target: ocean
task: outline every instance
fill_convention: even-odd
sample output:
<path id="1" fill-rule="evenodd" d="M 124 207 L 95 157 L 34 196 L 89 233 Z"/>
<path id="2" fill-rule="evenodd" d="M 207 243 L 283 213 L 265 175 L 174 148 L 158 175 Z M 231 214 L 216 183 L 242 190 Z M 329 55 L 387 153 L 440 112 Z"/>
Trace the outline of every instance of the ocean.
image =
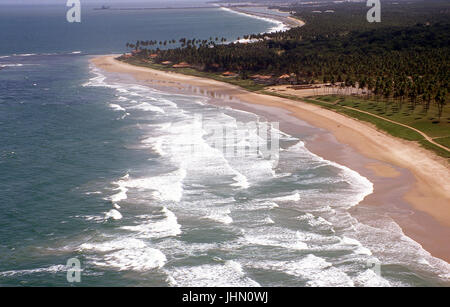
<path id="1" fill-rule="evenodd" d="M 230 41 L 247 34 L 274 30 L 280 24 L 216 8 L 196 9 L 128 11 L 95 11 L 90 7 L 83 7 L 82 24 L 65 23 L 65 6 L 0 6 L 0 228 L 0 286 L 367 286 L 427 286 L 450 285 L 449 264 L 433 257 L 405 235 L 390 217 L 379 218 L 378 227 L 359 222 L 349 211 L 373 191 L 373 184 L 366 178 L 346 167 L 324 159 L 307 150 L 303 142 L 308 134 L 288 135 L 261 116 L 210 103 L 213 98 L 195 94 L 182 94 L 142 85 L 129 76 L 107 73 L 92 66 L 89 61 L 95 54 L 124 53 L 126 42 L 147 39 L 161 39 L 225 37 Z M 68 259 L 77 259 L 81 265 L 81 283 L 69 283 L 67 279 Z M 259 144 L 271 149 L 276 139 L 280 148 L 273 156 L 258 151 Z M 261 137 L 259 131 L 266 128 L 270 131 L 271 141 Z M 226 130 L 226 138 L 219 132 Z"/>

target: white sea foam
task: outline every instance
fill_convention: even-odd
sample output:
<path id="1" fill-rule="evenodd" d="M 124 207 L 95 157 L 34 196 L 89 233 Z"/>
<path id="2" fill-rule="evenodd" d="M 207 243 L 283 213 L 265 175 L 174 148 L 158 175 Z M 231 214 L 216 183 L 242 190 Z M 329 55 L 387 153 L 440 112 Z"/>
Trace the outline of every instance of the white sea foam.
<path id="1" fill-rule="evenodd" d="M 245 267 L 254 265 L 260 269 L 283 272 L 310 286 L 330 285 L 357 286 L 388 285 L 387 281 L 368 270 L 352 271 L 354 267 L 381 254 L 388 254 L 382 261 L 386 263 L 400 263 L 440 274 L 443 279 L 448 278 L 448 267 L 422 252 L 422 248 L 404 238 L 388 235 L 401 233 L 396 229 L 388 230 L 378 224 L 379 229 L 366 228 L 349 214 L 347 209 L 357 204 L 374 190 L 372 184 L 356 172 L 312 154 L 299 142 L 282 153 L 292 164 L 275 169 L 273 161 L 262 159 L 257 155 L 235 158 L 213 147 L 215 136 L 208 133 L 214 125 L 243 131 L 230 115 L 223 115 L 209 107 L 202 108 L 191 99 L 180 96 L 175 99 L 145 87 L 116 83 L 107 84 L 101 75 L 96 75 L 90 83 L 115 88 L 117 100 L 121 107 L 141 109 L 143 103 L 160 108 L 165 112 L 148 118 L 156 121 L 138 123 L 144 145 L 150 146 L 162 156 L 157 159 L 179 170 L 160 174 L 161 169 L 139 177 L 126 176 L 113 183 L 117 192 L 109 200 L 143 203 L 149 201 L 153 211 L 155 203 L 164 202 L 165 208 L 159 213 L 148 214 L 148 210 L 136 216 L 134 221 L 127 220 L 127 226 L 114 224 L 130 237 L 125 239 L 126 243 L 115 241 L 84 246 L 83 250 L 95 264 L 122 270 L 142 271 L 163 266 L 166 261 L 165 255 L 184 259 L 183 266 L 166 268 L 170 284 L 183 286 L 222 285 L 255 285 L 255 281 L 248 278 L 239 263 Z M 195 226 L 207 227 L 208 236 L 218 229 L 231 231 L 239 238 L 220 242 L 196 243 L 184 242 L 177 216 L 183 221 L 196 221 Z M 289 192 L 277 193 L 271 198 L 265 194 L 263 199 L 248 199 L 232 187 L 262 189 L 271 187 L 270 180 L 311 185 L 312 189 L 303 189 L 295 185 Z M 222 253 L 234 253 L 247 246 L 257 251 L 249 258 L 241 253 L 235 263 L 222 264 Z M 236 140 L 236 146 L 251 148 L 257 138 L 256 132 L 246 130 L 247 135 Z M 288 200 L 297 202 L 291 212 L 298 210 L 298 215 L 284 217 Z M 210 250 L 219 255 L 206 264 L 196 262 L 200 255 L 203 261 Z M 316 253 L 295 261 L 280 255 Z M 188 233 L 196 228 L 183 223 L 183 232 Z M 286 141 L 295 141 L 290 136 L 279 131 L 280 136 Z M 204 114 L 202 119 L 194 117 L 195 112 Z M 145 112 L 136 112 L 132 115 L 147 116 Z M 337 188 L 332 191 L 324 190 L 323 186 Z M 198 150 L 191 155 L 191 144 Z M 223 190 L 231 196 L 224 199 Z M 138 262 L 141 255 L 146 265 Z M 273 210 L 278 207 L 277 201 L 284 209 Z M 152 241 L 151 247 L 143 239 Z M 316 175 L 325 169 L 325 175 Z M 332 257 L 321 258 L 329 253 Z M 233 109 L 226 112 L 233 115 Z M 149 258 L 144 258 L 148 250 Z M 149 208 L 142 205 L 143 211 Z"/>
<path id="2" fill-rule="evenodd" d="M 124 226 L 120 229 L 136 232 L 139 237 L 144 238 L 158 238 L 174 236 L 181 234 L 181 226 L 182 225 L 178 224 L 177 218 L 173 212 L 169 210 L 165 207 L 163 207 L 162 211 L 162 218 L 155 220 L 150 219 L 146 222 L 133 226 Z"/>
<path id="3" fill-rule="evenodd" d="M 310 213 L 306 213 L 305 215 L 300 216 L 296 219 L 307 222 L 310 226 L 315 228 L 316 229 L 325 230 L 329 230 L 334 233 L 335 231 L 333 228 L 333 224 L 321 217 L 317 217 Z"/>
<path id="4" fill-rule="evenodd" d="M 59 272 L 63 272 L 67 271 L 67 266 L 63 265 L 55 265 L 48 267 L 31 269 L 21 270 L 13 270 L 0 272 L 0 276 L 5 277 L 19 276 L 32 274 L 41 273 L 49 273 L 54 274 Z"/>
<path id="5" fill-rule="evenodd" d="M 362 287 L 388 287 L 392 285 L 385 279 L 379 275 L 373 270 L 372 269 L 368 269 L 360 273 L 353 279 L 355 286 Z"/>
<path id="6" fill-rule="evenodd" d="M 71 218 L 79 218 L 87 221 L 91 221 L 99 223 L 104 222 L 104 216 L 98 215 L 74 215 L 76 216 L 71 216 Z"/>
<path id="7" fill-rule="evenodd" d="M 176 267 L 168 272 L 170 281 L 172 286 L 191 287 L 260 287 L 259 283 L 258 283 L 247 276 L 242 267 L 237 261 L 230 260 L 225 262 L 224 264 L 204 265 L 196 266 Z"/>
<path id="8" fill-rule="evenodd" d="M 270 261 L 254 262 L 247 265 L 267 270 L 279 271 L 294 276 L 299 277 L 306 282 L 306 285 L 312 287 L 322 287 L 330 286 L 334 287 L 339 286 L 349 287 L 354 286 L 353 280 L 343 271 L 336 267 L 335 267 L 324 259 L 311 254 L 306 255 L 308 256 L 295 261 Z"/>
<path id="9" fill-rule="evenodd" d="M 372 252 L 368 249 L 362 246 L 362 245 L 358 240 L 346 237 L 343 237 L 341 240 L 340 245 L 345 246 L 352 246 L 356 247 L 355 249 L 355 253 L 360 254 L 371 256 L 372 254 Z"/>
<path id="10" fill-rule="evenodd" d="M 258 16 L 247 13 L 239 12 L 228 8 L 222 7 L 220 8 L 225 11 L 256 19 L 261 20 L 274 24 L 274 26 L 270 28 L 266 31 L 262 33 L 272 33 L 277 32 L 284 31 L 288 30 L 288 27 L 280 21 L 273 19 Z"/>
<path id="11" fill-rule="evenodd" d="M 118 220 L 122 219 L 123 216 L 122 215 L 119 211 L 115 209 L 112 209 L 105 214 L 105 219 L 107 220 L 109 219 Z"/>
<path id="12" fill-rule="evenodd" d="M 264 220 L 264 223 L 267 224 L 275 224 L 275 223 L 270 217 L 266 217 Z"/>
<path id="13" fill-rule="evenodd" d="M 165 112 L 163 109 L 157 106 L 154 106 L 148 103 L 144 102 L 130 108 L 133 109 L 139 109 L 145 111 L 149 111 L 153 112 L 160 113 L 164 114 Z"/>
<path id="14" fill-rule="evenodd" d="M 281 178 L 288 177 L 292 176 L 292 173 L 275 173 L 274 176 L 276 178 Z"/>
<path id="15" fill-rule="evenodd" d="M 229 224 L 233 223 L 233 220 L 231 216 L 228 215 L 232 213 L 231 212 L 230 209 L 225 209 L 215 208 L 211 213 L 206 216 L 206 218 L 212 220 L 225 224 Z"/>
<path id="16" fill-rule="evenodd" d="M 113 203 L 117 203 L 119 202 L 127 199 L 127 194 L 128 190 L 126 186 L 126 183 L 129 177 L 129 175 L 127 174 L 119 180 L 115 182 L 111 183 L 118 186 L 118 187 L 114 189 L 114 191 L 118 191 L 117 193 L 109 197 L 111 198 L 109 198 Z"/>
<path id="17" fill-rule="evenodd" d="M 263 211 L 267 210 L 271 210 L 276 208 L 280 208 L 278 204 L 272 201 L 260 200 L 256 200 L 258 201 L 252 201 L 244 203 L 246 204 L 241 204 L 237 203 L 233 205 L 233 209 L 236 210 L 250 211 L 263 210 Z"/>
<path id="18" fill-rule="evenodd" d="M 168 174 L 164 174 L 159 176 L 133 180 L 130 183 L 132 187 L 148 189 L 155 190 L 153 194 L 155 197 L 161 201 L 171 201 L 178 202 L 181 200 L 183 193 L 183 180 L 186 176 L 186 170 L 181 169 L 179 170 Z"/>
<path id="19" fill-rule="evenodd" d="M 28 54 L 13 54 L 13 56 L 22 57 L 27 57 L 36 55 L 38 54 L 32 53 Z"/>
<path id="20" fill-rule="evenodd" d="M 2 58 L 21 57 L 40 56 L 51 56 L 55 55 L 74 54 L 79 54 L 83 52 L 79 51 L 73 51 L 75 52 L 67 53 L 30 53 L 16 54 L 0 56 L 0 60 Z"/>
<path id="21" fill-rule="evenodd" d="M 323 159 L 323 158 L 314 154 L 306 149 L 303 142 L 298 142 L 298 143 L 288 148 L 287 151 L 293 152 L 307 156 L 308 165 L 304 167 L 309 168 L 314 164 L 318 166 L 331 166 L 340 170 L 338 175 L 341 181 L 347 183 L 349 187 L 348 193 L 344 199 L 339 204 L 349 208 L 358 204 L 374 191 L 373 183 L 355 171 L 348 168 L 337 163 Z"/>
<path id="22" fill-rule="evenodd" d="M 300 199 L 300 195 L 297 191 L 296 193 L 290 195 L 279 197 L 272 199 L 275 201 L 299 201 Z"/>
<path id="23" fill-rule="evenodd" d="M 206 132 L 202 127 L 202 120 L 194 117 L 185 121 L 180 121 L 163 128 L 165 133 L 160 136 L 146 138 L 142 143 L 151 145 L 155 151 L 164 156 L 188 171 L 192 175 L 199 178 L 205 178 L 209 176 L 232 176 L 234 182 L 229 185 L 244 189 L 248 188 L 250 184 L 247 177 L 230 165 L 228 160 L 224 156 L 223 152 L 216 148 L 212 147 L 204 137 Z"/>
<path id="24" fill-rule="evenodd" d="M 235 170 L 236 176 L 232 178 L 237 182 L 230 185 L 234 186 L 241 187 L 241 188 L 246 189 L 250 187 L 250 185 L 248 181 L 247 177 L 246 177 L 240 173 L 236 171 Z"/>
<path id="25" fill-rule="evenodd" d="M 115 203 L 128 199 L 127 193 L 130 189 L 147 190 L 153 191 L 153 196 L 157 199 L 163 201 L 173 201 L 178 202 L 181 200 L 183 193 L 183 180 L 186 176 L 186 172 L 183 168 L 173 172 L 152 177 L 131 179 L 129 176 L 124 177 L 120 180 L 112 183 L 118 186 L 115 190 L 118 190 L 119 192 L 111 196 L 110 200 Z"/>
<path id="26" fill-rule="evenodd" d="M 300 232 L 287 229 L 279 227 L 275 227 L 261 227 L 254 229 L 245 232 L 244 238 L 244 242 L 247 244 L 265 246 L 272 246 L 296 250 L 305 250 L 309 249 L 308 244 L 304 240 L 304 236 L 301 235 Z"/>
<path id="27" fill-rule="evenodd" d="M 80 251 L 90 251 L 103 252 L 101 253 L 108 252 L 118 250 L 126 248 L 145 248 L 145 242 L 134 238 L 124 238 L 116 240 L 96 243 L 83 243 L 79 248 Z"/>
<path id="28" fill-rule="evenodd" d="M 406 267 L 412 267 L 420 272 L 431 272 L 437 275 L 445 282 L 450 283 L 450 264 L 438 258 L 434 257 L 419 244 L 405 235 L 399 225 L 389 218 L 385 216 L 379 217 L 376 216 L 371 218 L 370 223 L 359 223 L 355 225 L 355 229 L 353 235 L 361 242 L 366 246 L 370 246 L 372 253 L 376 255 L 382 264 L 400 264 Z M 380 238 L 383 238 L 383 243 L 380 245 Z"/>
<path id="29" fill-rule="evenodd" d="M 95 76 L 89 79 L 89 81 L 82 84 L 83 87 L 105 87 L 114 88 L 114 86 L 112 85 L 110 85 L 105 82 L 106 76 L 105 76 L 101 73 L 99 69 L 92 65 L 90 66 L 91 72 L 91 73 L 95 75 Z"/>
<path id="30" fill-rule="evenodd" d="M 94 191 L 92 192 L 87 192 L 84 194 L 89 195 L 102 194 L 102 192 L 100 191 Z"/>
<path id="31" fill-rule="evenodd" d="M 0 67 L 20 67 L 24 66 L 24 64 L 18 63 L 12 64 L 8 64 L 0 63 Z"/>
<path id="32" fill-rule="evenodd" d="M 159 250 L 148 246 L 144 241 L 133 238 L 124 238 L 100 243 L 85 243 L 80 246 L 79 250 L 89 253 L 103 253 L 102 257 L 95 254 L 88 257 L 92 262 L 95 265 L 102 267 L 108 267 L 120 270 L 128 270 L 144 272 L 154 269 L 163 267 L 167 260 L 166 256 Z"/>
<path id="33" fill-rule="evenodd" d="M 164 146 L 164 139 L 160 138 L 159 138 L 150 137 L 145 139 L 141 142 L 144 144 L 150 144 L 150 145 L 155 152 L 162 156 L 166 155 L 165 154 L 165 152 L 163 148 Z"/>
<path id="34" fill-rule="evenodd" d="M 258 154 L 257 149 L 265 144 L 266 140 L 261 138 L 258 133 L 258 129 L 257 125 L 245 125 L 236 121 L 236 119 L 226 114 L 217 114 L 213 120 L 204 121 L 203 127 L 206 136 L 205 139 L 208 145 L 214 147 L 208 151 L 207 146 L 203 152 L 206 155 L 217 155 L 224 163 L 227 171 L 231 171 L 235 182 L 230 184 L 232 186 L 237 186 L 243 189 L 248 189 L 253 183 L 273 177 L 274 172 L 273 168 L 277 161 L 275 158 L 270 160 Z M 226 134 L 216 133 L 218 131 L 222 131 L 224 128 L 227 132 Z"/>
<path id="35" fill-rule="evenodd" d="M 109 104 L 109 105 L 113 110 L 118 111 L 126 111 L 126 109 L 125 109 L 119 105 L 115 104 Z"/>
<path id="36" fill-rule="evenodd" d="M 171 107 L 175 109 L 178 109 L 178 105 L 174 102 L 168 99 L 165 99 L 161 97 L 158 99 L 158 103 L 159 102 L 165 105 L 166 106 Z M 150 97 L 145 97 L 148 98 Z"/>

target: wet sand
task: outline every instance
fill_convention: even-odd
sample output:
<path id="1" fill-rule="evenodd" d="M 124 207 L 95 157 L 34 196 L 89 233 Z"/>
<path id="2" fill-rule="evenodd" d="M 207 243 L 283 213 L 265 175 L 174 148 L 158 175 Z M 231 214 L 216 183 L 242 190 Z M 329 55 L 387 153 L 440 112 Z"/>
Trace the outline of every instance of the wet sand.
<path id="1" fill-rule="evenodd" d="M 346 166 L 358 172 L 374 183 L 374 193 L 370 195 L 362 202 L 351 210 L 352 215 L 359 219 L 363 217 L 357 212 L 367 210 L 376 210 L 391 217 L 402 229 L 405 234 L 420 244 L 433 255 L 450 263 L 450 245 L 448 241 L 450 231 L 450 169 L 447 161 L 424 149 L 415 143 L 392 137 L 368 124 L 322 108 L 315 105 L 292 100 L 249 92 L 239 87 L 213 80 L 135 66 L 117 61 L 113 56 L 102 56 L 91 60 L 97 67 L 109 72 L 130 74 L 139 82 L 155 87 L 161 87 L 181 92 L 198 94 L 210 97 L 214 103 L 252 112 L 263 116 L 272 121 L 280 122 L 280 129 L 292 135 L 303 135 L 307 149 L 326 159 Z"/>

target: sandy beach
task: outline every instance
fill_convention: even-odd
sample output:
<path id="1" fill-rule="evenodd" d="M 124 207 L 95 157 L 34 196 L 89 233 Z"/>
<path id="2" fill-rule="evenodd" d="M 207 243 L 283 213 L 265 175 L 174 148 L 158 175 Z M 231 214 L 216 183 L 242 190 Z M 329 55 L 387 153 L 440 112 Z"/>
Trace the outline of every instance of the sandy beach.
<path id="1" fill-rule="evenodd" d="M 301 20 L 297 18 L 287 15 L 281 15 L 265 13 L 257 12 L 249 10 L 244 9 L 246 8 L 240 7 L 234 7 L 230 8 L 226 7 L 222 7 L 222 8 L 239 13 L 252 16 L 259 17 L 259 18 L 275 20 L 282 23 L 285 27 L 290 28 L 300 27 L 304 25 L 306 24 Z"/>
<path id="2" fill-rule="evenodd" d="M 312 138 L 305 141 L 306 146 L 314 153 L 328 160 L 334 161 L 357 171 L 374 183 L 375 191 L 353 210 L 357 218 L 358 207 L 365 206 L 374 207 L 386 210 L 407 235 L 419 243 L 434 256 L 450 262 L 450 247 L 448 240 L 450 233 L 450 171 L 448 161 L 424 149 L 415 143 L 392 137 L 376 129 L 368 124 L 322 108 L 312 104 L 271 96 L 249 92 L 239 87 L 213 80 L 139 67 L 116 61 L 114 55 L 95 57 L 91 62 L 97 67 L 108 72 L 131 74 L 138 82 L 155 87 L 171 88 L 177 91 L 192 92 L 214 98 L 217 102 L 244 110 L 248 110 L 280 122 L 281 130 L 289 130 L 294 120 L 306 123 L 316 132 Z"/>

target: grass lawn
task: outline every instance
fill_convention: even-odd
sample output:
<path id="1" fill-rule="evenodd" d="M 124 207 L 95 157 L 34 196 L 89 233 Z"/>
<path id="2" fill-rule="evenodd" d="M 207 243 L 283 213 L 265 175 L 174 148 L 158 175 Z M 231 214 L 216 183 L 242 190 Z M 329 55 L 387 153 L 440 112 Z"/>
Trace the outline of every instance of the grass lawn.
<path id="1" fill-rule="evenodd" d="M 440 144 L 450 148 L 450 136 L 447 137 L 437 138 L 434 139 L 435 143 L 436 142 Z"/>
<path id="2" fill-rule="evenodd" d="M 351 107 L 394 121 L 413 127 L 423 132 L 432 138 L 435 142 L 450 148 L 450 105 L 445 106 L 439 122 L 437 115 L 437 106 L 431 105 L 427 113 L 420 104 L 413 109 L 409 103 L 404 103 L 400 106 L 392 102 L 388 103 L 381 101 L 378 102 L 351 96 L 338 96 L 332 95 L 324 96 L 314 97 L 315 100 L 322 101 L 326 103 L 333 103 L 333 108 L 337 111 L 362 120 L 371 122 L 381 129 L 397 137 L 413 141 L 418 141 L 424 147 L 433 151 L 446 158 L 450 158 L 450 153 L 425 140 L 421 135 L 414 131 L 404 127 L 372 117 L 370 115 L 359 113 L 359 112 L 339 107 L 344 106 Z M 310 102 L 314 102 L 314 100 L 305 99 Z"/>
<path id="3" fill-rule="evenodd" d="M 340 105 L 352 107 L 404 124 L 415 128 L 423 132 L 432 138 L 441 137 L 450 137 L 450 105 L 445 106 L 440 120 L 439 122 L 437 108 L 433 103 L 427 113 L 421 105 L 417 105 L 414 110 L 409 103 L 405 102 L 400 106 L 396 103 L 392 102 L 388 103 L 381 101 L 378 102 L 369 100 L 362 99 L 358 97 L 348 96 L 322 96 L 315 99 L 330 102 L 336 102 Z"/>
<path id="4" fill-rule="evenodd" d="M 387 103 L 383 101 L 378 102 L 364 99 L 359 97 L 349 96 L 334 95 L 311 97 L 313 99 L 301 98 L 294 96 L 265 91 L 265 86 L 256 83 L 251 80 L 238 77 L 231 78 L 225 77 L 218 73 L 203 72 L 190 68 L 174 68 L 159 64 L 149 63 L 143 63 L 132 58 L 123 62 L 135 65 L 165 71 L 171 71 L 183 74 L 213 79 L 219 81 L 239 86 L 249 91 L 301 101 L 312 103 L 320 106 L 375 125 L 379 129 L 385 131 L 393 136 L 420 143 L 423 147 L 433 151 L 437 154 L 445 158 L 450 158 L 450 153 L 427 141 L 418 133 L 412 130 L 370 115 L 347 109 L 342 106 L 352 107 L 397 122 L 413 127 L 423 132 L 434 139 L 435 142 L 450 148 L 450 105 L 446 105 L 440 120 L 440 122 L 437 117 L 437 109 L 435 105 L 431 105 L 427 113 L 420 104 L 413 109 L 410 104 L 405 102 L 401 105 L 391 102 Z"/>

